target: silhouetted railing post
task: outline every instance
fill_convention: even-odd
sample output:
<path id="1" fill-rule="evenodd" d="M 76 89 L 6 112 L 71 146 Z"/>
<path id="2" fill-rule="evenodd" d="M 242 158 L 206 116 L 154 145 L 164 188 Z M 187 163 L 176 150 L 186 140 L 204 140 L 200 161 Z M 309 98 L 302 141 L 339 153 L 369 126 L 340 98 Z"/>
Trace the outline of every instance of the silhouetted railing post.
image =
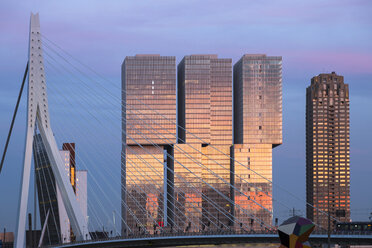
<path id="1" fill-rule="evenodd" d="M 30 246 L 29 247 L 33 248 L 33 239 L 32 235 L 33 237 L 32 232 L 32 217 L 31 213 L 28 214 L 29 228 L 29 242 Z"/>

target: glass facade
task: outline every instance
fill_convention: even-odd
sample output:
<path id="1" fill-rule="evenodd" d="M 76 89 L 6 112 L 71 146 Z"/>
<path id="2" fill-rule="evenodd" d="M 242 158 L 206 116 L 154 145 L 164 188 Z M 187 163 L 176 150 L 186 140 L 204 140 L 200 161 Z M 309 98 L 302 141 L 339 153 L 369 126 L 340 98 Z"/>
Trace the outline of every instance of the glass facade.
<path id="1" fill-rule="evenodd" d="M 173 163 L 166 154 L 172 154 L 172 148 L 169 144 L 175 144 L 177 139 L 176 118 L 176 58 L 171 56 L 149 55 L 138 55 L 125 58 L 122 67 L 122 138 L 123 142 L 122 151 L 122 234 L 125 235 L 129 232 L 140 233 L 144 232 L 155 233 L 168 222 L 167 217 L 173 218 L 172 195 L 172 188 L 173 174 L 169 172 L 173 167 Z M 164 207 L 164 198 L 169 199 Z M 167 181 L 172 182 L 167 185 Z"/>
<path id="2" fill-rule="evenodd" d="M 215 55 L 190 55 L 184 57 L 178 66 L 178 124 L 182 127 L 178 129 L 179 143 L 198 144 L 232 144 L 232 59 L 220 59 Z"/>
<path id="3" fill-rule="evenodd" d="M 232 204 L 230 193 L 230 149 L 231 145 L 214 145 L 212 146 L 207 146 L 202 148 L 202 162 L 204 166 L 202 171 L 203 185 L 203 196 L 202 204 L 204 213 L 202 220 L 203 224 L 202 228 L 208 230 L 229 229 L 233 222 L 233 218 L 231 212 L 231 202 Z"/>
<path id="4" fill-rule="evenodd" d="M 130 210 L 127 214 L 127 222 L 128 226 L 133 233 L 140 233 L 147 232 L 154 233 L 164 222 L 164 206 L 163 202 L 164 196 L 164 147 L 146 146 L 142 147 L 136 146 L 127 146 L 126 157 L 126 201 L 127 206 Z"/>
<path id="5" fill-rule="evenodd" d="M 122 198 L 125 203 L 122 207 L 124 236 L 128 231 L 156 233 L 161 225 L 167 226 L 178 231 L 191 232 L 237 228 L 243 228 L 243 224 L 255 230 L 262 230 L 272 219 L 272 186 L 268 181 L 257 176 L 245 167 L 251 168 L 268 179 L 272 180 L 272 148 L 282 143 L 281 57 L 271 57 L 264 55 L 246 55 L 234 65 L 234 84 L 232 80 L 232 59 L 220 59 L 215 55 L 193 55 L 185 56 L 178 66 L 177 93 L 176 89 L 175 58 L 146 55 L 125 58 L 122 69 L 123 130 L 122 173 Z M 252 218 L 247 212 L 256 215 L 257 219 Z M 233 200 L 241 207 L 234 207 Z M 234 114 L 234 134 L 233 138 L 233 112 Z M 237 191 L 230 185 L 236 185 Z M 236 162 L 229 157 L 235 157 Z M 177 121 L 178 128 L 173 121 Z"/>
<path id="6" fill-rule="evenodd" d="M 234 66 L 233 86 L 234 110 L 234 146 L 231 150 L 232 156 L 236 161 L 232 161 L 232 171 L 235 173 L 232 182 L 237 189 L 232 190 L 232 196 L 239 207 L 235 207 L 233 211 L 235 215 L 237 224 L 240 228 L 247 229 L 247 228 L 259 231 L 272 224 L 272 184 L 268 181 L 272 179 L 272 148 L 282 144 L 282 58 L 277 56 L 255 55 L 245 54 Z M 252 172 L 253 170 L 267 179 L 265 179 Z M 253 214 L 257 219 L 251 217 L 248 213 Z"/>
<path id="7" fill-rule="evenodd" d="M 233 218 L 231 214 L 230 181 L 230 145 L 202 146 L 202 144 L 177 144 L 174 148 L 174 171 L 175 173 L 174 180 L 176 203 L 176 222 L 182 231 L 192 231 L 226 229 L 231 225 Z"/>
<path id="8" fill-rule="evenodd" d="M 178 124 L 182 127 L 178 129 L 178 142 L 184 144 L 179 144 L 174 148 L 175 160 L 180 159 L 181 163 L 174 161 L 175 181 L 175 192 L 191 192 L 189 199 L 194 198 L 198 205 L 194 204 L 192 209 L 184 209 L 185 213 L 196 216 L 195 221 L 187 226 L 185 230 L 189 231 L 228 228 L 232 219 L 230 212 L 230 160 L 229 156 L 232 143 L 232 59 L 219 59 L 216 55 L 190 55 L 184 57 L 178 66 Z M 192 175 L 184 175 L 185 170 L 181 165 L 185 165 L 198 175 L 199 179 Z M 181 183 L 183 177 L 194 184 Z M 199 189 L 200 193 L 195 193 L 195 188 Z"/>
<path id="9" fill-rule="evenodd" d="M 42 138 L 40 134 L 34 135 L 33 148 L 36 181 L 39 205 L 40 219 L 41 223 L 44 224 L 48 210 L 50 209 L 50 215 L 48 218 L 45 234 L 43 241 L 43 245 L 51 245 L 60 243 L 61 239 L 59 212 L 57 197 L 56 184 L 55 179 L 47 153 L 46 149 L 43 143 Z"/>
<path id="10" fill-rule="evenodd" d="M 202 161 L 202 144 L 176 144 L 174 147 L 174 175 L 175 197 L 175 221 L 176 225 L 180 231 L 199 231 L 201 227 L 202 207 L 202 166 L 199 165 Z"/>
<path id="11" fill-rule="evenodd" d="M 273 144 L 274 147 L 282 143 L 282 58 L 277 56 L 255 55 L 244 55 L 234 66 L 234 144 L 254 144 L 258 143 L 267 144 Z"/>
<path id="12" fill-rule="evenodd" d="M 331 217 L 343 222 L 350 222 L 350 153 L 349 98 L 349 92 L 348 85 L 344 83 L 344 78 L 333 72 L 330 74 L 322 74 L 312 78 L 311 85 L 307 88 L 306 109 L 306 182 L 307 202 L 313 205 L 317 210 L 310 206 L 307 206 L 307 217 L 325 229 L 328 229 L 328 219 L 326 214 L 329 210 Z M 331 219 L 331 226 L 334 227 L 334 219 Z"/>
<path id="13" fill-rule="evenodd" d="M 176 58 L 171 56 L 147 55 L 137 55 L 132 57 L 126 57 L 122 66 L 122 91 L 123 111 L 122 115 L 123 127 L 123 134 L 125 139 L 125 143 L 129 145 L 146 144 L 176 144 Z"/>
<path id="14" fill-rule="evenodd" d="M 211 144 L 232 145 L 232 59 L 219 59 L 215 58 L 210 60 L 211 71 L 210 78 L 211 76 L 210 101 L 210 109 L 211 113 L 210 120 L 210 131 L 211 135 L 210 138 Z"/>
<path id="15" fill-rule="evenodd" d="M 270 213 L 272 210 L 272 184 L 265 179 L 263 177 L 272 180 L 272 144 L 237 144 L 233 146 L 232 152 L 232 156 L 235 160 L 234 167 L 235 174 L 233 179 L 236 189 L 233 190 L 234 201 L 238 206 L 234 208 L 234 214 L 237 221 L 234 226 L 246 229 L 250 228 L 254 230 L 263 230 L 266 225 L 271 223 L 272 217 Z M 258 173 L 264 177 L 258 176 L 255 172 Z M 265 225 L 261 225 L 261 221 L 265 223 Z M 254 218 L 250 215 L 253 215 L 257 218 Z"/>

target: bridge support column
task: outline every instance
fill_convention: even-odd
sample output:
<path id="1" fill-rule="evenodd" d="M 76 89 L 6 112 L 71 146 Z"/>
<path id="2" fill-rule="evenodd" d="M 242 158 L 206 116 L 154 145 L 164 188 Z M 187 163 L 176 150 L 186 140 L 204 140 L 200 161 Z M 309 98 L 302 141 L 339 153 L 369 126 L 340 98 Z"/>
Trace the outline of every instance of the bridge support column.
<path id="1" fill-rule="evenodd" d="M 25 244 L 26 213 L 30 182 L 31 160 L 35 127 L 37 123 L 51 166 L 56 182 L 56 184 L 61 193 L 63 202 L 71 224 L 72 229 L 78 240 L 90 239 L 86 218 L 82 213 L 71 185 L 69 179 L 64 170 L 64 164 L 61 157 L 51 128 L 47 95 L 46 88 L 46 81 L 44 69 L 39 18 L 38 14 L 31 14 L 30 23 L 29 52 L 28 88 L 27 111 L 26 137 L 24 158 L 18 214 L 17 231 L 15 243 L 15 247 L 19 248 L 23 248 Z"/>

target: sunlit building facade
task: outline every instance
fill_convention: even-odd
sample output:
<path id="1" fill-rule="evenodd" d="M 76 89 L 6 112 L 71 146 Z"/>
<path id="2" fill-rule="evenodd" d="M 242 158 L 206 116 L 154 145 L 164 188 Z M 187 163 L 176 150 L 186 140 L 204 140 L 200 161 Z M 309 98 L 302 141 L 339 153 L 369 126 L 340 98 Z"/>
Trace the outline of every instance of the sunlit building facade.
<path id="1" fill-rule="evenodd" d="M 74 185 L 70 182 L 74 189 L 77 201 L 80 208 L 85 219 L 88 221 L 87 192 L 87 170 L 74 170 L 76 180 Z M 68 243 L 75 240 L 75 236 L 72 230 L 65 206 L 63 202 L 62 196 L 60 191 L 57 186 L 57 200 L 59 212 L 60 228 L 60 236 L 63 243 Z M 70 173 L 71 163 L 71 159 L 75 160 L 75 156 L 70 156 L 70 151 L 62 150 L 61 149 L 60 153 L 65 165 L 66 175 L 71 179 Z M 74 144 L 73 142 L 68 144 Z"/>
<path id="2" fill-rule="evenodd" d="M 149 55 L 137 55 L 126 57 L 122 66 L 122 103 L 123 139 L 127 145 L 150 144 L 176 144 L 176 58 L 171 56 Z"/>
<path id="3" fill-rule="evenodd" d="M 75 143 L 63 143 L 62 146 L 62 150 L 64 151 L 68 151 L 70 157 L 69 158 L 69 171 L 68 176 L 69 174 L 71 184 L 73 187 L 75 194 L 76 192 L 76 169 L 75 150 Z"/>
<path id="4" fill-rule="evenodd" d="M 228 229 L 233 219 L 230 212 L 230 160 L 229 155 L 232 142 L 232 59 L 220 59 L 215 55 L 190 55 L 184 57 L 178 66 L 178 144 L 174 149 L 175 158 L 174 165 L 174 182 L 176 195 L 178 198 L 177 192 L 187 192 L 185 201 L 190 201 L 189 208 L 183 209 L 184 216 L 195 215 L 194 221 L 187 221 L 184 231 L 208 230 L 224 228 Z M 188 175 L 184 167 L 186 163 L 192 170 L 192 175 Z"/>
<path id="5" fill-rule="evenodd" d="M 146 146 L 142 147 L 136 146 L 128 146 L 126 153 L 126 181 L 127 197 L 126 202 L 127 206 L 130 210 L 127 214 L 127 223 L 132 232 L 136 233 L 140 233 L 145 231 L 152 232 L 156 230 L 159 226 L 158 225 L 162 226 L 164 222 L 164 216 L 166 212 L 164 209 L 164 166 L 166 161 L 164 159 L 164 147 Z"/>
<path id="6" fill-rule="evenodd" d="M 210 90 L 210 137 L 210 143 L 217 145 L 232 145 L 232 59 L 220 58 L 211 59 L 210 67 L 211 71 L 210 77 L 211 81 Z"/>
<path id="7" fill-rule="evenodd" d="M 200 230 L 202 224 L 201 220 L 203 215 L 202 208 L 202 166 L 200 165 L 202 162 L 202 144 L 176 144 L 174 147 L 174 171 L 175 203 L 175 227 L 180 231 L 189 231 L 191 232 Z"/>
<path id="8" fill-rule="evenodd" d="M 184 57 L 178 66 L 178 119 L 179 129 L 178 131 L 179 143 L 198 144 L 223 144 L 232 145 L 232 60 L 220 58 L 216 55 L 190 55 Z"/>
<path id="9" fill-rule="evenodd" d="M 72 232 L 70 225 L 69 219 L 65 208 L 63 202 L 62 198 L 61 193 L 58 187 L 56 188 L 57 192 L 57 200 L 59 213 L 59 217 L 60 223 L 59 222 L 60 230 L 60 235 L 62 243 L 66 243 L 71 242 L 71 238 Z M 65 175 L 67 175 L 69 179 L 70 177 L 70 163 L 71 160 L 70 155 L 70 151 L 60 150 L 60 154 L 63 162 L 64 162 L 64 167 Z M 75 189 L 76 191 L 76 186 Z"/>
<path id="10" fill-rule="evenodd" d="M 307 205 L 307 217 L 325 229 L 328 229 L 328 211 L 331 216 L 330 224 L 333 229 L 335 219 L 342 222 L 346 222 L 350 221 L 350 152 L 349 100 L 349 91 L 348 84 L 345 84 L 343 76 L 338 75 L 334 72 L 327 74 L 321 74 L 312 78 L 311 85 L 307 88 L 306 105 L 306 186 L 307 202 L 313 206 Z"/>
<path id="11" fill-rule="evenodd" d="M 245 54 L 234 66 L 234 144 L 254 144 L 258 143 L 267 144 L 273 144 L 273 147 L 282 143 L 282 58 L 277 56 L 255 55 L 251 55 Z"/>
<path id="12" fill-rule="evenodd" d="M 168 154 L 173 152 L 172 145 L 177 142 L 176 115 L 176 58 L 171 56 L 149 55 L 137 55 L 125 58 L 122 67 L 122 181 L 122 234 L 147 232 L 154 233 L 168 224 L 168 216 L 172 221 L 174 213 L 173 196 L 173 173 L 173 162 Z"/>
<path id="13" fill-rule="evenodd" d="M 282 144 L 282 58 L 277 56 L 267 56 L 263 54 L 251 55 L 246 53 L 234 66 L 233 87 L 234 137 L 234 145 L 231 149 L 231 155 L 234 159 L 231 165 L 234 175 L 231 180 L 233 186 L 231 195 L 236 205 L 232 210 L 235 217 L 235 225 L 238 229 L 244 229 L 263 230 L 272 224 L 272 148 Z"/>
<path id="14" fill-rule="evenodd" d="M 64 163 L 65 167 L 65 171 L 70 181 L 72 187 L 76 196 L 77 201 L 84 217 L 88 222 L 87 201 L 88 196 L 87 193 L 87 170 L 76 170 L 76 160 L 75 156 L 76 152 L 75 147 L 75 143 L 62 143 L 62 150 L 60 150 L 60 154 Z M 63 243 L 67 243 L 75 240 L 75 236 L 72 230 L 70 223 L 62 197 L 60 191 L 57 186 L 57 200 L 59 212 L 60 237 Z"/>
<path id="15" fill-rule="evenodd" d="M 201 144 L 176 144 L 174 147 L 174 181 L 176 202 L 175 219 L 178 228 L 182 231 L 188 231 L 190 232 L 223 229 L 228 229 L 233 221 L 233 217 L 231 214 L 231 208 L 232 202 L 230 196 L 230 146 L 226 145 L 214 145 L 204 146 Z"/>
<path id="16" fill-rule="evenodd" d="M 235 173 L 232 179 L 236 190 L 232 191 L 236 206 L 233 209 L 237 227 L 247 231 L 252 230 L 261 230 L 272 221 L 271 213 L 273 209 L 272 204 L 272 185 L 268 180 L 272 181 L 272 144 L 234 144 L 231 155 L 234 160 L 232 171 Z"/>
<path id="17" fill-rule="evenodd" d="M 230 229 L 233 222 L 233 217 L 231 211 L 232 200 L 230 194 L 230 149 L 231 145 L 212 145 L 201 148 L 203 153 L 202 160 L 203 168 L 202 172 L 203 184 L 203 194 L 202 205 L 205 213 L 202 217 L 203 229 L 212 230 L 225 229 Z"/>
<path id="18" fill-rule="evenodd" d="M 234 78 L 231 59 L 222 59 L 215 55 L 186 55 L 177 66 L 177 83 L 175 69 L 175 58 L 150 55 L 138 55 L 133 57 L 126 57 L 122 67 L 122 126 L 123 144 L 122 155 L 122 200 L 123 234 L 144 232 L 155 233 L 162 227 L 168 227 L 175 231 L 189 232 L 237 229 L 262 229 L 272 221 L 272 184 L 272 148 L 282 143 L 282 112 L 281 57 L 271 57 L 264 55 L 244 55 L 234 67 Z M 240 206 L 234 208 L 234 201 Z"/>

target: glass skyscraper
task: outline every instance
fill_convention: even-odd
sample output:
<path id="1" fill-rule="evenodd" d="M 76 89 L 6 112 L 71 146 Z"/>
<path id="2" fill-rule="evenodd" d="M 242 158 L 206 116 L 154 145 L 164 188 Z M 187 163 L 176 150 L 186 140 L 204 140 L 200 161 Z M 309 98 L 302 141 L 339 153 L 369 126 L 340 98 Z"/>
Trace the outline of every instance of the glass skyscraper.
<path id="1" fill-rule="evenodd" d="M 335 219 L 342 222 L 350 221 L 350 165 L 349 144 L 350 140 L 349 113 L 349 91 L 348 84 L 345 84 L 343 76 L 338 75 L 334 72 L 327 74 L 321 74 L 312 78 L 311 83 L 306 92 L 306 188 L 307 202 L 313 205 L 314 207 L 307 205 L 307 217 L 325 229 L 328 229 L 328 211 L 332 217 L 330 220 L 331 228 L 333 228 Z"/>
<path id="2" fill-rule="evenodd" d="M 167 224 L 169 215 L 172 219 L 173 209 L 172 197 L 173 163 L 166 154 L 172 154 L 172 145 L 176 143 L 176 61 L 175 57 L 155 55 L 137 55 L 125 58 L 122 68 L 122 135 L 123 139 L 122 154 L 122 234 L 146 232 L 155 232 Z"/>
<path id="3" fill-rule="evenodd" d="M 272 148 L 282 143 L 282 102 L 281 57 L 271 57 L 264 55 L 246 55 L 234 65 L 234 78 L 231 59 L 220 58 L 216 55 L 186 55 L 178 65 L 176 83 L 175 57 L 165 57 L 157 55 L 137 55 L 133 57 L 126 57 L 122 67 L 122 129 L 123 133 L 122 166 L 122 198 L 123 234 L 130 232 L 146 232 L 155 233 L 161 227 L 166 226 L 174 231 L 189 232 L 236 229 L 250 225 L 250 229 L 261 229 L 272 221 L 272 184 Z M 234 202 L 240 206 L 234 208 Z M 263 176 L 256 175 L 253 170 Z M 252 214 L 258 217 L 253 219 Z"/>
<path id="4" fill-rule="evenodd" d="M 171 56 L 149 55 L 137 55 L 126 57 L 122 66 L 122 79 L 123 123 L 123 133 L 126 145 L 136 145 L 140 144 L 144 145 L 159 144 L 176 144 L 176 58 Z"/>
<path id="5" fill-rule="evenodd" d="M 234 66 L 233 94 L 234 100 L 234 145 L 231 151 L 232 156 L 234 159 L 231 166 L 235 176 L 231 179 L 236 188 L 232 190 L 232 197 L 237 206 L 234 207 L 233 212 L 236 220 L 241 223 L 236 223 L 238 228 L 261 230 L 265 228 L 265 225 L 271 224 L 272 220 L 272 147 L 282 144 L 282 58 L 277 56 L 255 55 L 245 54 Z M 256 218 L 251 217 L 248 213 L 253 214 Z"/>
<path id="6" fill-rule="evenodd" d="M 218 58 L 217 55 L 190 55 L 184 57 L 178 66 L 178 116 L 179 132 L 178 130 L 179 143 L 198 144 L 221 144 L 232 145 L 232 60 Z"/>
<path id="7" fill-rule="evenodd" d="M 251 55 L 245 54 L 234 66 L 234 144 L 255 144 L 259 143 L 266 144 L 273 144 L 273 147 L 282 143 L 282 58 L 277 56 L 255 55 Z"/>
<path id="8" fill-rule="evenodd" d="M 174 176 L 175 192 L 177 196 L 186 192 L 190 202 L 189 207 L 184 209 L 184 214 L 198 216 L 198 221 L 186 223 L 185 231 L 193 231 L 226 228 L 231 225 L 233 219 L 230 212 L 230 160 L 229 156 L 232 143 L 232 59 L 220 59 L 215 55 L 190 55 L 184 57 L 178 66 L 178 134 L 178 144 L 174 148 L 175 159 L 181 162 L 175 161 L 174 166 L 175 175 Z M 186 163 L 195 173 L 189 176 L 183 167 Z M 184 181 L 194 182 L 189 184 Z"/>
<path id="9" fill-rule="evenodd" d="M 48 157 L 46 149 L 43 143 L 42 138 L 40 134 L 34 135 L 33 147 L 35 170 L 35 178 L 37 186 L 38 200 L 39 204 L 40 220 L 43 226 L 47 214 L 50 209 L 50 215 L 47 222 L 46 231 L 43 241 L 43 245 L 50 245 L 57 244 L 61 242 L 60 218 L 57 197 L 57 187 L 49 158 Z"/>

